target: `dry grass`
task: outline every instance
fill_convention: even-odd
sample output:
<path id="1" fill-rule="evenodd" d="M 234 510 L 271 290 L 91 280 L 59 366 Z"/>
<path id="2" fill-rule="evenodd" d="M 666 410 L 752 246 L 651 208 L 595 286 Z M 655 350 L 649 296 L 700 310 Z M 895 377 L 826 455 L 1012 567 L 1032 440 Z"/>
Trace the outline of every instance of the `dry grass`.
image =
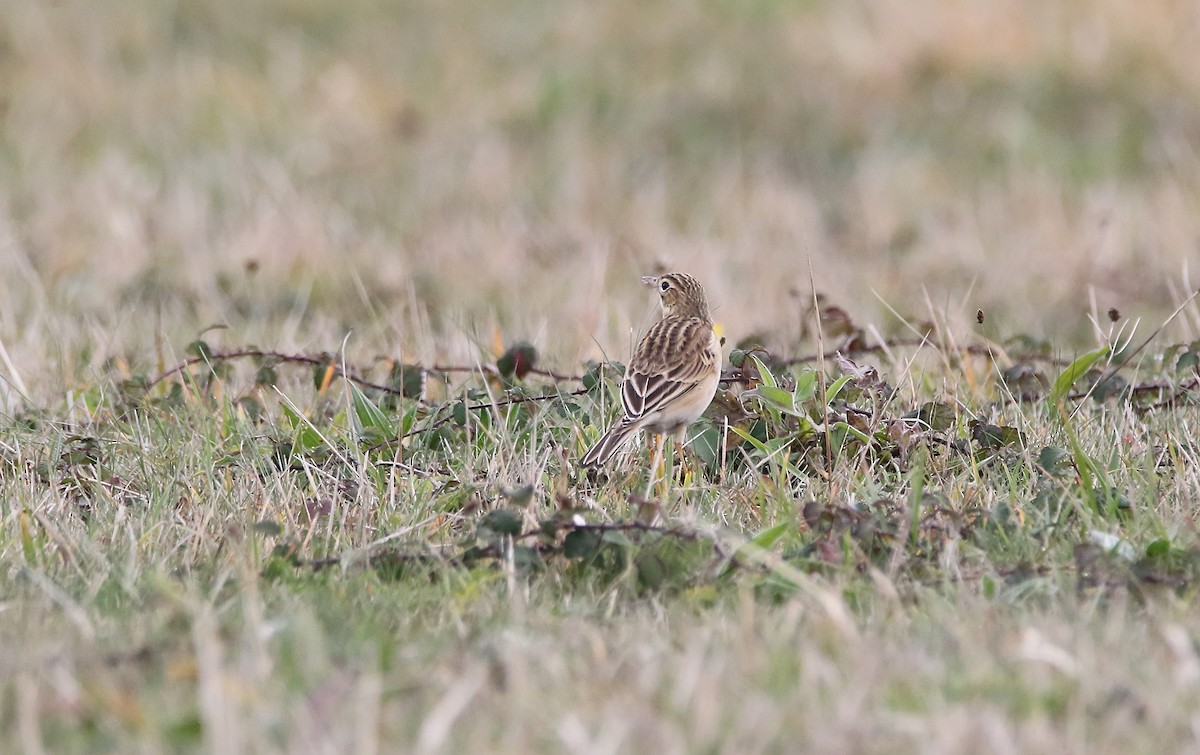
<path id="1" fill-rule="evenodd" d="M 1088 585 L 1076 547 L 1100 529 L 1140 552 L 1160 539 L 1182 554 L 1196 547 L 1196 409 L 1141 415 L 1117 405 L 1088 406 L 1069 424 L 1044 407 L 1007 402 L 988 364 L 897 352 L 873 360 L 900 392 L 894 411 L 947 399 L 967 417 L 1021 427 L 1028 449 L 1004 469 L 955 464 L 931 453 L 924 478 L 847 453 L 825 479 L 743 469 L 678 489 L 671 519 L 739 541 L 777 523 L 800 521 L 804 500 L 857 505 L 932 491 L 952 509 L 1027 509 L 1020 527 L 949 539 L 937 551 L 880 563 L 858 554 L 836 567 L 805 555 L 809 591 L 752 570 L 721 579 L 680 579 L 659 592 L 560 562 L 529 573 L 485 566 L 388 576 L 357 562 L 324 571 L 272 571 L 271 547 L 293 537 L 305 559 L 353 554 L 390 535 L 449 547 L 472 531 L 471 495 L 492 508 L 513 488 L 532 483 L 531 524 L 552 507 L 564 462 L 598 432 L 607 410 L 583 396 L 577 416 L 546 410 L 525 426 L 480 426 L 443 444 L 410 445 L 396 468 L 355 443 L 352 394 L 340 383 L 317 396 L 305 372 L 283 370 L 278 392 L 258 391 L 265 417 L 240 414 L 233 400 L 254 393 L 251 370 L 237 371 L 219 394 L 122 413 L 121 380 L 173 365 L 199 333 L 212 344 L 344 353 L 364 368 L 380 356 L 471 365 L 495 360 L 497 340 L 534 342 L 549 366 L 575 372 L 586 359 L 623 358 L 648 309 L 637 276 L 660 265 L 689 271 L 704 280 L 732 343 L 754 334 L 778 354 L 808 354 L 809 280 L 860 324 L 896 336 L 933 322 L 945 343 L 1033 336 L 1063 356 L 1155 327 L 1194 289 L 1200 224 L 1200 15 L 1190 2 L 809 2 L 604 3 L 156 0 L 140 3 L 18 0 L 0 4 L 0 566 L 0 749 L 294 751 L 707 751 L 1158 752 L 1194 747 L 1200 670 L 1192 588 L 1129 587 L 1129 565 L 1109 565 Z M 1127 520 L 1085 511 L 1067 528 L 1038 507 L 1040 447 L 1070 447 L 1069 433 L 1135 506 Z M 282 408 L 289 401 L 332 438 L 341 467 L 301 456 L 297 469 L 278 469 L 272 443 L 299 433 Z M 571 494 L 614 517 L 628 514 L 634 471 L 604 486 L 567 475 Z M 1190 305 L 1152 346 L 1200 338 L 1200 309 Z M 817 544 L 813 533 L 798 527 L 775 548 L 780 559 Z M 1147 358 L 1126 372 L 1135 381 L 1160 374 Z M 312 522 L 307 512 L 324 498 L 335 507 Z"/>

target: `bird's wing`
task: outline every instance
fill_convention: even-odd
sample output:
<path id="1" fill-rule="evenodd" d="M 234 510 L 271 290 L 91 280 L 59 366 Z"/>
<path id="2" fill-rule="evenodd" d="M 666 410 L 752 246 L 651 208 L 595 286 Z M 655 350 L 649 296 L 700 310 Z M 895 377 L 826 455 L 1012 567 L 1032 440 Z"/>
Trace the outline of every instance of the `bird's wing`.
<path id="1" fill-rule="evenodd" d="M 670 318 L 657 322 L 644 336 L 628 366 L 622 386 L 622 402 L 626 417 L 632 421 L 650 415 L 697 387 L 712 370 L 719 355 L 712 350 L 713 330 L 710 322 L 697 318 Z"/>

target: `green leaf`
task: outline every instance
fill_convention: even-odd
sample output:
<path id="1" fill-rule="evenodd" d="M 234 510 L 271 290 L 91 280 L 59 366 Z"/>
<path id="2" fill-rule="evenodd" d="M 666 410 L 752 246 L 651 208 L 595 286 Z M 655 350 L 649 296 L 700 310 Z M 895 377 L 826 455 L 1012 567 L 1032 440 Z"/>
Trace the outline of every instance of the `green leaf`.
<path id="1" fill-rule="evenodd" d="M 1117 488 L 1110 486 L 1098 487 L 1093 491 L 1093 498 L 1096 503 L 1096 510 L 1104 516 L 1124 516 L 1129 514 L 1133 507 L 1133 502 Z"/>
<path id="2" fill-rule="evenodd" d="M 1090 391 L 1092 400 L 1097 403 L 1102 403 L 1113 397 L 1120 397 L 1128 391 L 1129 387 L 1128 382 L 1119 375 L 1114 374 L 1105 377 L 1104 371 L 1097 368 L 1088 371 L 1084 378 L 1090 381 L 1091 386 Z"/>
<path id="3" fill-rule="evenodd" d="M 27 510 L 22 510 L 18 515 L 21 542 L 23 554 L 26 561 L 31 564 L 36 564 L 38 561 L 38 549 L 35 544 L 31 523 L 33 519 Z"/>
<path id="4" fill-rule="evenodd" d="M 293 445 L 294 450 L 303 453 L 311 451 L 322 446 L 324 442 L 318 432 L 300 415 L 296 412 L 288 402 L 282 402 L 281 407 L 295 434 Z"/>
<path id="5" fill-rule="evenodd" d="M 503 495 L 508 498 L 511 504 L 518 507 L 527 505 L 533 496 L 534 487 L 531 483 L 520 487 L 503 491 Z"/>
<path id="6" fill-rule="evenodd" d="M 757 369 L 763 385 L 771 387 L 778 387 L 778 383 L 773 375 L 767 367 L 757 355 L 751 353 L 747 355 L 754 363 Z"/>
<path id="7" fill-rule="evenodd" d="M 836 380 L 828 386 L 826 393 L 826 401 L 831 402 L 835 400 L 845 386 L 851 382 L 853 376 L 845 375 Z"/>
<path id="8" fill-rule="evenodd" d="M 793 401 L 792 394 L 787 391 L 777 387 L 763 384 L 759 386 L 749 393 L 755 395 L 774 408 L 782 412 L 792 415 L 797 414 Z"/>
<path id="9" fill-rule="evenodd" d="M 531 546 L 525 545 L 516 545 L 512 548 L 513 564 L 517 569 L 528 569 L 540 566 L 541 562 L 541 558 L 537 551 Z"/>
<path id="10" fill-rule="evenodd" d="M 522 522 L 520 514 L 512 509 L 498 508 L 489 512 L 481 519 L 479 526 L 480 536 L 485 538 L 489 535 L 483 530 L 496 534 L 519 535 L 522 530 Z"/>
<path id="11" fill-rule="evenodd" d="M 930 401 L 922 405 L 919 409 L 904 415 L 904 419 L 915 419 L 935 431 L 941 432 L 952 426 L 955 420 L 956 413 L 953 407 L 943 402 L 934 402 Z"/>
<path id="12" fill-rule="evenodd" d="M 753 561 L 757 555 L 772 548 L 779 540 L 791 530 L 793 526 L 790 522 L 784 521 L 762 530 L 757 533 L 749 540 L 741 544 L 735 552 L 735 558 L 730 559 L 723 572 L 727 573 L 734 568 L 734 564 L 739 557 Z"/>
<path id="13" fill-rule="evenodd" d="M 514 376 L 518 379 L 523 379 L 535 365 L 537 358 L 536 349 L 530 344 L 523 342 L 511 346 L 497 361 L 497 369 L 503 377 L 510 378 Z"/>
<path id="14" fill-rule="evenodd" d="M 594 531 L 581 529 L 574 529 L 565 536 L 563 546 L 563 555 L 572 559 L 585 559 L 594 556 L 598 551 L 602 538 Z"/>
<path id="15" fill-rule="evenodd" d="M 366 435 L 378 438 L 391 438 L 395 432 L 394 422 L 355 385 L 351 383 L 351 392 L 355 415 L 358 421 L 359 431 Z"/>
<path id="16" fill-rule="evenodd" d="M 797 468 L 791 461 L 781 464 L 782 460 L 780 454 L 781 450 L 792 443 L 796 436 L 791 434 L 765 440 L 760 440 L 748 431 L 738 426 L 731 426 L 730 430 L 753 446 L 763 457 L 756 463 L 760 463 L 769 458 L 772 464 L 782 465 L 779 468 L 798 478 L 803 476 Z"/>
<path id="17" fill-rule="evenodd" d="M 1042 372 L 1034 365 L 1027 363 L 1018 363 L 1002 369 L 1000 376 L 1001 381 L 1017 399 L 1029 401 L 1041 397 L 1049 385 L 1049 381 Z"/>
<path id="18" fill-rule="evenodd" d="M 818 384 L 818 371 L 812 368 L 801 371 L 796 377 L 796 386 L 792 393 L 794 405 L 799 406 L 804 402 L 810 400 L 815 396 Z"/>
<path id="19" fill-rule="evenodd" d="M 402 436 L 410 433 L 415 423 L 419 407 L 418 405 L 413 405 L 402 417 L 400 427 Z"/>
<path id="20" fill-rule="evenodd" d="M 246 395 L 237 399 L 234 405 L 236 409 L 240 410 L 247 417 L 253 421 L 256 421 L 264 415 L 265 410 L 261 402 L 252 395 Z"/>
<path id="21" fill-rule="evenodd" d="M 1082 490 L 1088 506 L 1099 513 L 1095 496 L 1093 482 L 1096 477 L 1102 477 L 1100 468 L 1096 464 L 1083 450 L 1071 421 L 1071 415 L 1061 403 L 1058 404 L 1060 417 L 1064 431 L 1066 432 L 1081 484 Z"/>
<path id="22" fill-rule="evenodd" d="M 991 600 L 995 598 L 997 593 L 997 586 L 995 580 L 989 575 L 985 575 L 981 580 L 982 593 L 985 598 Z"/>
<path id="23" fill-rule="evenodd" d="M 785 521 L 762 530 L 751 538 L 750 543 L 764 550 L 771 548 L 782 536 L 788 532 L 791 527 L 791 523 Z"/>
<path id="24" fill-rule="evenodd" d="M 1056 476 L 1062 474 L 1070 469 L 1069 463 L 1072 458 L 1071 452 L 1060 447 L 1046 446 L 1039 452 L 1037 460 L 1038 465 L 1052 475 Z"/>
<path id="25" fill-rule="evenodd" d="M 843 445 L 844 441 L 847 436 L 853 437 L 862 443 L 869 445 L 873 438 L 860 430 L 845 422 L 839 421 L 832 424 L 830 428 L 834 446 L 839 447 Z"/>
<path id="26" fill-rule="evenodd" d="M 753 446 L 764 455 L 768 455 L 770 452 L 764 441 L 758 439 L 748 431 L 739 426 L 734 425 L 729 428 L 734 433 Z"/>
<path id="27" fill-rule="evenodd" d="M 391 368 L 389 378 L 389 386 L 400 390 L 403 397 L 411 399 L 420 399 L 424 392 L 426 379 L 426 374 L 423 368 L 419 365 L 404 363 L 396 363 Z"/>
<path id="28" fill-rule="evenodd" d="M 1195 350 L 1189 350 L 1180 354 L 1175 364 L 1176 371 L 1187 371 L 1196 369 L 1200 364 L 1200 354 Z"/>
<path id="29" fill-rule="evenodd" d="M 587 368 L 583 376 L 582 381 L 583 388 L 587 391 L 591 391 L 602 382 L 601 378 L 602 364 L 593 362 L 588 364 Z"/>
<path id="30" fill-rule="evenodd" d="M 203 719 L 197 713 L 188 713 L 178 720 L 172 723 L 167 727 L 166 732 L 171 741 L 172 749 L 177 748 L 184 749 L 180 746 L 185 744 L 190 747 L 202 743 L 204 731 Z"/>
<path id="31" fill-rule="evenodd" d="M 1106 346 L 1084 354 L 1068 365 L 1053 383 L 1048 398 L 1051 404 L 1057 404 L 1068 395 L 1072 387 L 1079 379 L 1085 375 L 1092 366 L 1109 355 L 1112 350 Z"/>
<path id="32" fill-rule="evenodd" d="M 256 522 L 253 526 L 253 531 L 264 536 L 277 537 L 283 533 L 283 529 L 281 525 L 274 521 L 268 520 L 263 520 Z"/>
<path id="33" fill-rule="evenodd" d="M 972 440 L 983 449 L 997 449 L 1012 445 L 1020 445 L 1022 440 L 1019 430 L 1015 427 L 995 425 L 977 420 L 972 420 L 970 425 Z"/>
<path id="34" fill-rule="evenodd" d="M 270 365 L 263 365 L 257 371 L 255 377 L 255 386 L 270 387 L 276 385 L 278 381 L 278 374 L 274 367 Z"/>
<path id="35" fill-rule="evenodd" d="M 207 361 L 211 360 L 213 352 L 210 346 L 204 340 L 196 340 L 187 345 L 185 351 L 188 355 Z"/>
<path id="36" fill-rule="evenodd" d="M 327 379 L 331 372 L 336 372 L 336 363 L 331 360 L 313 366 L 312 377 L 314 389 L 320 390 L 326 385 Z"/>
<path id="37" fill-rule="evenodd" d="M 719 459 L 721 440 L 721 432 L 719 427 L 710 421 L 704 420 L 701 432 L 692 436 L 689 447 L 697 456 L 707 464 L 712 465 Z"/>
<path id="38" fill-rule="evenodd" d="M 1170 541 L 1164 538 L 1160 538 L 1149 544 L 1146 549 L 1146 556 L 1149 558 L 1161 558 L 1167 556 L 1170 550 Z"/>
<path id="39" fill-rule="evenodd" d="M 292 573 L 295 569 L 295 565 L 291 559 L 287 557 L 273 554 L 263 568 L 262 573 L 263 578 L 268 581 L 272 581 L 280 579 Z"/>
<path id="40" fill-rule="evenodd" d="M 626 548 L 632 548 L 635 544 L 626 533 L 614 530 L 608 530 L 601 533 L 601 540 L 606 543 Z"/>
<path id="41" fill-rule="evenodd" d="M 702 568 L 702 564 L 712 556 L 712 545 L 705 540 L 688 541 L 672 537 L 663 537 L 645 542 L 635 555 L 634 561 L 639 587 L 650 590 L 659 590 L 688 581 Z"/>
<path id="42" fill-rule="evenodd" d="M 660 590 L 669 577 L 678 576 L 678 571 L 673 571 L 671 567 L 678 565 L 669 563 L 658 553 L 648 550 L 639 553 L 635 561 L 636 572 L 639 586 L 652 591 Z"/>

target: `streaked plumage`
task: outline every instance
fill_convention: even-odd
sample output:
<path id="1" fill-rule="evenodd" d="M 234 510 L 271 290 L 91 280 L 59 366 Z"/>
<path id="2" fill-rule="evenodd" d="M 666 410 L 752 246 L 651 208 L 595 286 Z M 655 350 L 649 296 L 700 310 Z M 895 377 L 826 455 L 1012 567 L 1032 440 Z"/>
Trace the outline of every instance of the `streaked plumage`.
<path id="1" fill-rule="evenodd" d="M 687 427 L 701 415 L 711 402 L 719 381 L 722 345 L 714 331 L 703 287 L 692 277 L 680 272 L 662 276 L 642 278 L 644 282 L 657 288 L 661 297 L 662 317 L 647 332 L 638 345 L 627 367 L 621 390 L 623 415 L 582 458 L 582 465 L 589 466 L 605 464 L 640 429 L 673 435 L 682 443 Z"/>

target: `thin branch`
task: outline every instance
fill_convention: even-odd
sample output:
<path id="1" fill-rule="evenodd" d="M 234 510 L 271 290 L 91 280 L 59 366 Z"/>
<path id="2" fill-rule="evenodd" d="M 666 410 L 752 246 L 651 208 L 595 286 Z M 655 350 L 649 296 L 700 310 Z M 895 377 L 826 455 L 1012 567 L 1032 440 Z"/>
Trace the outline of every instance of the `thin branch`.
<path id="1" fill-rule="evenodd" d="M 462 373 L 475 374 L 485 374 L 497 377 L 501 376 L 499 370 L 493 365 L 488 364 L 480 367 L 460 365 L 435 365 L 424 368 L 427 372 L 438 374 Z M 533 367 L 528 369 L 527 373 L 549 378 L 554 381 L 565 382 L 580 382 L 584 379 L 582 375 L 573 375 L 542 368 Z"/>
<path id="2" fill-rule="evenodd" d="M 996 354 L 994 347 L 984 344 L 972 344 L 952 349 L 931 341 L 927 338 L 910 337 L 912 338 L 900 338 L 876 344 L 867 344 L 856 341 L 841 349 L 844 354 L 849 355 L 876 353 L 882 353 L 891 348 L 910 347 L 917 348 L 930 347 L 940 351 L 966 352 L 974 355 L 995 358 Z M 1041 362 L 1058 366 L 1066 366 L 1070 364 L 1069 360 L 1029 351 L 1013 361 Z M 781 360 L 776 363 L 785 366 L 818 362 L 820 358 L 819 353 L 792 357 Z"/>
<path id="3" fill-rule="evenodd" d="M 281 362 L 301 363 L 316 366 L 324 366 L 331 360 L 304 355 L 295 355 L 272 351 L 253 349 L 242 349 L 237 351 L 212 353 L 191 357 L 181 362 L 157 376 L 147 384 L 147 388 L 151 388 L 176 374 L 180 373 L 191 367 L 202 363 L 210 365 L 214 362 L 225 361 L 243 358 L 264 358 L 275 359 Z"/>
<path id="4" fill-rule="evenodd" d="M 513 405 L 553 400 L 559 398 L 578 396 L 589 392 L 585 387 L 565 393 L 546 394 L 537 396 L 521 396 L 498 401 L 480 402 L 466 405 L 464 409 L 468 412 L 494 408 L 502 408 Z M 452 415 L 440 419 L 424 427 L 411 430 L 408 435 L 430 432 L 454 420 Z M 443 409 L 448 406 L 452 407 L 455 402 L 451 401 L 439 408 Z M 397 437 L 378 445 L 384 445 L 397 441 Z"/>
<path id="5" fill-rule="evenodd" d="M 333 355 L 290 354 L 272 350 L 247 348 L 232 351 L 216 352 L 190 357 L 158 375 L 146 384 L 147 390 L 199 364 L 212 364 L 246 358 L 270 360 L 280 364 L 297 364 L 332 369 L 335 375 L 362 387 L 397 396 L 405 396 L 403 388 L 371 381 L 342 369 Z M 553 400 L 558 398 L 582 395 L 588 391 L 582 388 L 565 393 L 560 392 L 536 396 L 518 396 L 499 401 L 486 401 L 466 405 L 466 411 L 472 411 Z M 905 338 L 872 345 L 850 344 L 847 354 L 879 353 L 891 348 L 931 346 L 943 351 L 946 347 L 930 343 L 927 339 Z M 484 377 L 501 377 L 495 365 L 470 366 L 436 364 L 428 367 L 413 364 L 413 369 L 435 374 L 475 374 Z M 1171 396 L 1143 408 L 1156 409 L 1172 405 L 1196 390 L 1200 381 L 1193 379 L 1179 385 Z M 560 382 L 581 382 L 585 377 L 539 368 L 531 368 L 529 373 Z M 748 383 L 753 381 L 740 368 L 722 373 L 721 383 Z M 1019 361 L 1038 361 L 1058 365 L 1069 364 L 1066 360 L 1034 353 L 1019 356 Z M 780 366 L 817 362 L 821 358 L 819 354 L 793 357 L 774 362 Z M 993 358 L 995 353 L 984 345 L 971 345 L 956 350 Z M 453 417 L 443 417 L 413 432 L 422 433 L 434 430 L 453 420 Z M 1107 379 L 1132 358 L 1130 353 L 1120 364 L 1110 367 L 1104 375 Z M 1160 328 L 1132 352 L 1138 353 L 1160 332 Z M 1075 400 L 1086 398 L 1087 393 L 1069 396 Z M 1150 386 L 1136 385 L 1129 388 L 1135 391 Z M 439 408 L 439 413 L 453 402 Z M 1195 299 L 1194 293 L 1185 304 Z"/>
<path id="6" fill-rule="evenodd" d="M 1181 383 L 1169 397 L 1143 407 L 1146 410 L 1152 410 L 1172 407 L 1180 401 L 1184 399 L 1190 394 L 1196 391 L 1200 386 L 1200 378 L 1192 378 Z"/>
<path id="7" fill-rule="evenodd" d="M 169 378 L 199 364 L 209 364 L 245 358 L 269 359 L 281 363 L 302 364 L 317 367 L 333 367 L 336 376 L 344 378 L 361 386 L 396 395 L 403 395 L 403 389 L 370 381 L 352 374 L 348 374 L 337 366 L 336 360 L 331 356 L 314 356 L 303 354 L 288 354 L 272 350 L 250 349 L 242 349 L 228 352 L 214 352 L 188 358 L 157 376 L 146 385 L 151 388 Z M 413 367 L 428 373 L 438 374 L 461 373 L 500 376 L 499 372 L 494 366 L 488 365 L 482 367 L 449 365 L 435 365 L 430 367 L 418 366 Z M 531 368 L 528 373 L 550 378 L 558 382 L 582 381 L 584 376 L 576 376 L 540 368 Z"/>
<path id="8" fill-rule="evenodd" d="M 1197 289 L 1186 299 L 1138 346 L 1125 354 L 1121 361 L 1105 370 L 1088 391 L 1088 395 L 1105 381 L 1115 375 L 1135 357 L 1139 354 L 1189 305 L 1200 295 L 1200 289 Z M 1079 403 L 1071 414 L 1078 412 L 1083 403 Z"/>
<path id="9" fill-rule="evenodd" d="M 364 554 L 358 553 L 348 563 L 366 564 L 371 567 L 389 563 L 432 563 L 458 565 L 463 564 L 463 557 L 470 548 L 466 547 L 458 554 L 438 553 L 430 550 L 427 543 L 414 543 L 406 545 L 392 545 Z M 707 538 L 702 532 L 680 527 L 665 527 L 633 521 L 595 524 L 577 524 L 565 520 L 554 527 L 554 532 L 588 532 L 600 534 L 608 532 L 642 532 L 693 542 L 703 539 L 711 539 L 717 545 L 715 538 Z M 547 533 L 541 527 L 512 536 L 513 541 L 540 540 L 539 552 L 545 554 L 562 554 L 564 547 L 561 543 L 547 543 L 542 539 Z M 311 568 L 315 572 L 348 562 L 344 555 L 313 559 L 293 559 L 294 566 Z M 501 552 L 492 545 L 475 552 L 479 558 L 501 558 Z"/>

